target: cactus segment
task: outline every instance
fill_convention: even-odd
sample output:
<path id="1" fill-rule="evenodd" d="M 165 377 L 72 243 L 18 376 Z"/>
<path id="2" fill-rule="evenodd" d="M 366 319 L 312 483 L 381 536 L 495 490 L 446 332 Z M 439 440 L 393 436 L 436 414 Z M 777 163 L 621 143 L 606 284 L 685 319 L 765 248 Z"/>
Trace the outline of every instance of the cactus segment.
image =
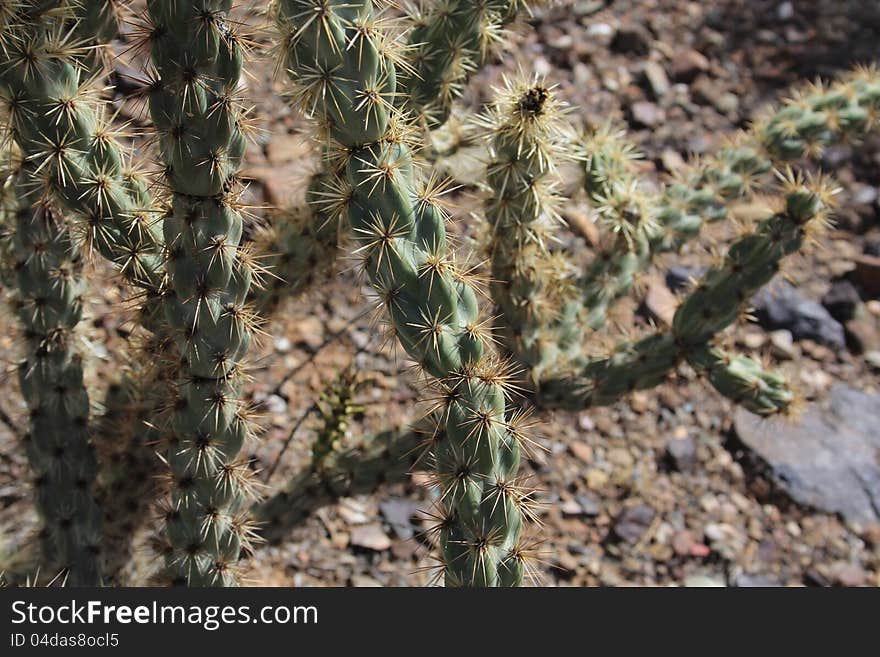
<path id="1" fill-rule="evenodd" d="M 394 108 L 397 78 L 397 57 L 370 0 L 280 0 L 276 17 L 286 51 L 283 66 L 299 85 L 302 106 L 316 114 L 331 140 L 330 148 L 340 165 L 346 192 L 339 197 L 365 271 L 380 297 L 402 347 L 440 387 L 441 420 L 434 446 L 436 477 L 441 490 L 437 536 L 447 585 L 495 586 L 520 584 L 523 572 L 521 534 L 524 510 L 530 499 L 516 484 L 520 453 L 519 435 L 507 416 L 505 372 L 490 353 L 473 286 L 447 255 L 446 214 L 439 199 L 441 189 L 432 181 L 423 184 L 414 168 L 410 132 Z"/>
<path id="2" fill-rule="evenodd" d="M 763 175 L 775 167 L 807 157 L 816 157 L 827 147 L 845 140 L 857 140 L 877 130 L 877 116 L 880 111 L 880 76 L 875 68 L 861 68 L 829 85 L 818 83 L 810 85 L 797 92 L 779 108 L 769 110 L 756 120 L 749 132 L 720 150 L 718 154 L 691 168 L 681 179 L 668 187 L 662 199 L 658 218 L 664 229 L 654 240 L 654 250 L 675 249 L 688 239 L 696 235 L 704 221 L 716 221 L 727 217 L 730 202 L 744 197 Z"/>
<path id="3" fill-rule="evenodd" d="M 22 327 L 25 355 L 18 368 L 20 388 L 28 409 L 30 424 L 24 443 L 33 478 L 35 503 L 42 523 L 41 542 L 45 563 L 64 571 L 66 584 L 76 586 L 97 586 L 102 584 L 101 553 L 101 510 L 92 494 L 97 466 L 88 431 L 89 399 L 83 380 L 81 358 L 75 346 L 75 329 L 82 315 L 81 259 L 73 247 L 63 221 L 54 209 L 27 191 L 29 184 L 26 176 L 19 173 L 7 184 L 14 185 L 17 207 L 6 210 L 15 217 L 10 222 L 7 249 L 13 260 L 14 290 L 12 305 Z"/>
<path id="4" fill-rule="evenodd" d="M 754 229 L 733 243 L 721 263 L 708 271 L 677 309 L 669 331 L 662 331 L 636 342 L 620 345 L 608 356 L 590 359 L 575 379 L 564 376 L 549 377 L 539 383 L 537 397 L 543 405 L 575 408 L 613 403 L 631 391 L 660 384 L 684 359 L 706 377 L 721 394 L 755 412 L 766 414 L 787 410 L 794 398 L 779 374 L 765 371 L 758 362 L 750 358 L 729 356 L 710 343 L 738 318 L 753 295 L 777 273 L 784 258 L 798 251 L 806 240 L 826 228 L 832 193 L 822 181 L 805 180 L 791 175 L 783 181 L 784 201 L 778 212 L 759 222 Z"/>
<path id="5" fill-rule="evenodd" d="M 241 551 L 249 548 L 248 528 L 242 517 L 250 490 L 247 469 L 238 456 L 243 444 L 253 433 L 242 396 L 244 361 L 251 339 L 254 317 L 246 302 L 256 272 L 241 243 L 242 223 L 235 195 L 237 173 L 246 145 L 241 129 L 245 113 L 237 97 L 243 58 L 241 40 L 228 16 L 231 0 L 187 2 L 148 0 L 146 26 L 155 76 L 149 95 L 150 112 L 157 130 L 166 183 L 172 196 L 162 224 L 168 255 L 169 289 L 165 302 L 166 318 L 173 331 L 182 362 L 172 420 L 168 460 L 172 474 L 171 503 L 165 519 L 168 548 L 165 565 L 173 582 L 194 586 L 233 586 L 237 581 L 236 565 Z"/>
<path id="6" fill-rule="evenodd" d="M 414 27 L 409 33 L 409 51 L 405 55 L 409 65 L 399 66 L 398 77 L 399 102 L 408 104 L 429 130 L 443 125 L 451 113 L 453 101 L 461 95 L 470 75 L 484 64 L 492 50 L 503 39 L 503 29 L 527 4 L 521 0 L 441 0 L 414 6 L 409 14 Z"/>
<path id="7" fill-rule="evenodd" d="M 108 35 L 110 3 L 43 2 L 28 0 L 18 3 L 14 15 L 7 18 L 0 55 L 0 86 L 9 115 L 9 130 L 23 157 L 22 173 L 30 179 L 29 184 L 69 214 L 74 223 L 72 237 L 111 261 L 128 282 L 143 290 L 151 302 L 145 323 L 154 322 L 163 280 L 162 236 L 149 210 L 151 206 L 146 184 L 131 172 L 96 99 L 90 94 L 88 68 L 94 58 L 92 39 Z M 77 7 L 82 7 L 86 15 L 77 19 Z M 90 33 L 90 39 L 80 40 L 79 33 Z"/>

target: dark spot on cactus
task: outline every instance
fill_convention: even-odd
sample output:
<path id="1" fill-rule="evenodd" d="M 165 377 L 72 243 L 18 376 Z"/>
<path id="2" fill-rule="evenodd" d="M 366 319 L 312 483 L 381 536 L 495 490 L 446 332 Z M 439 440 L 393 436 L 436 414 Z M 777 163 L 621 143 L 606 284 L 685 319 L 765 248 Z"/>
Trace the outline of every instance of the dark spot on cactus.
<path id="1" fill-rule="evenodd" d="M 521 113 L 532 116 L 539 116 L 544 112 L 546 102 L 549 98 L 550 94 L 549 90 L 541 86 L 536 86 L 531 88 L 522 96 L 518 102 L 518 108 Z"/>

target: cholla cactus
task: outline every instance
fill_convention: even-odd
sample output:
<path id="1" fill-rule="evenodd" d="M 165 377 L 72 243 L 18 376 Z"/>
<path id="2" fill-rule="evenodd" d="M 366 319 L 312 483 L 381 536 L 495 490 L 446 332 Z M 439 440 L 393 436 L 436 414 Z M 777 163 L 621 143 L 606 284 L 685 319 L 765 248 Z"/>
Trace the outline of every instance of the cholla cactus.
<path id="1" fill-rule="evenodd" d="M 90 91 L 89 67 L 96 64 L 92 42 L 106 36 L 113 23 L 113 2 L 82 3 L 63 0 L 52 2 L 24 0 L 6 8 L 0 53 L 0 87 L 8 114 L 8 130 L 23 156 L 22 174 L 31 179 L 31 185 L 75 219 L 72 236 L 113 262 L 128 281 L 144 291 L 150 301 L 146 325 L 154 324 L 163 281 L 162 238 L 148 210 L 151 206 L 146 185 L 131 171 L 98 102 Z M 88 39 L 78 37 L 87 33 Z"/>
<path id="2" fill-rule="evenodd" d="M 375 491 L 381 484 L 404 482 L 419 453 L 419 440 L 413 432 L 401 430 L 387 431 L 356 441 L 351 440 L 349 426 L 355 416 L 365 410 L 354 398 L 366 381 L 350 367 L 342 371 L 335 380 L 321 395 L 316 405 L 320 418 L 308 465 L 292 477 L 280 492 L 254 508 L 254 517 L 262 527 L 262 536 L 268 540 L 275 540 L 309 516 L 314 510 L 337 501 L 341 498 Z"/>
<path id="3" fill-rule="evenodd" d="M 611 303 L 631 288 L 634 277 L 650 263 L 650 239 L 660 231 L 653 220 L 656 198 L 641 190 L 634 166 L 635 152 L 617 131 L 602 128 L 581 144 L 587 192 L 612 240 L 579 281 L 572 285 L 569 264 L 562 253 L 552 254 L 549 248 L 557 200 L 552 190 L 553 162 L 561 150 L 561 136 L 552 91 L 541 85 L 511 84 L 482 123 L 490 128 L 493 155 L 486 174 L 492 192 L 485 211 L 491 227 L 493 294 L 500 311 L 502 331 L 507 346 L 531 372 L 539 401 L 546 405 L 586 406 L 610 404 L 633 390 L 655 386 L 664 381 L 682 360 L 687 360 L 723 394 L 760 414 L 786 410 L 793 398 L 780 375 L 765 371 L 754 359 L 729 355 L 713 344 L 717 336 L 739 316 L 751 293 L 767 282 L 764 269 L 770 265 L 763 241 L 776 242 L 760 227 L 757 237 L 745 236 L 732 247 L 720 272 L 748 273 L 745 281 L 735 278 L 736 290 L 719 288 L 712 273 L 682 304 L 671 330 L 613 347 L 609 356 L 599 356 L 599 339 L 590 333 L 601 326 Z M 802 225 L 822 225 L 828 196 L 819 190 L 815 218 L 800 217 Z M 807 193 L 811 186 L 793 178 L 785 194 Z M 697 315 L 709 317 L 698 334 L 688 330 Z M 757 260 L 742 262 L 744 252 Z"/>
<path id="4" fill-rule="evenodd" d="M 562 221 L 558 214 L 559 199 L 556 187 L 559 182 L 555 164 L 562 158 L 568 139 L 561 127 L 562 110 L 552 91 L 537 80 L 531 83 L 506 80 L 506 85 L 489 111 L 479 120 L 490 146 L 491 159 L 487 168 L 488 195 L 485 210 L 490 229 L 489 248 L 492 271 L 491 289 L 499 314 L 498 330 L 507 348 L 539 379 L 544 369 L 566 359 L 565 351 L 582 349 L 579 321 L 582 305 L 575 282 L 576 270 L 566 259 L 550 253 Z"/>
<path id="5" fill-rule="evenodd" d="M 398 81 L 401 102 L 408 104 L 429 129 L 443 125 L 451 112 L 453 101 L 460 96 L 470 75 L 483 65 L 492 50 L 503 38 L 503 28 L 528 4 L 523 0 L 440 0 L 428 3 L 420 2 L 410 8 L 410 18 L 414 26 L 408 36 L 411 52 L 405 54 L 410 65 L 400 67 Z"/>
<path id="6" fill-rule="evenodd" d="M 165 300 L 166 318 L 172 328 L 182 363 L 172 419 L 168 460 L 172 475 L 171 503 L 165 517 L 168 544 L 167 567 L 172 580 L 194 586 L 233 585 L 236 581 L 235 565 L 242 550 L 248 547 L 249 528 L 243 518 L 249 492 L 248 471 L 237 455 L 253 431 L 242 395 L 245 359 L 254 326 L 254 317 L 246 302 L 256 269 L 241 244 L 242 221 L 235 195 L 236 176 L 246 143 L 242 131 L 246 116 L 237 95 L 243 57 L 242 43 L 228 17 L 230 0 L 184 3 L 167 0 L 150 0 L 144 33 L 156 74 L 149 98 L 151 116 L 158 132 L 165 179 L 172 197 L 162 223 L 168 255 L 169 292 Z"/>
<path id="7" fill-rule="evenodd" d="M 818 156 L 826 147 L 844 140 L 858 140 L 877 129 L 880 109 L 880 78 L 875 68 L 860 68 L 829 85 L 816 83 L 796 92 L 780 109 L 770 108 L 759 117 L 748 132 L 740 136 L 714 156 L 687 171 L 682 179 L 669 187 L 661 205 L 659 218 L 664 228 L 654 249 L 674 248 L 698 233 L 703 221 L 715 221 L 726 218 L 729 203 L 744 196 L 759 183 L 761 175 L 774 168 L 799 159 Z"/>
<path id="8" fill-rule="evenodd" d="M 42 523 L 41 537 L 44 561 L 63 570 L 70 585 L 101 585 L 101 511 L 92 494 L 97 466 L 88 431 L 89 399 L 83 381 L 81 357 L 76 347 L 75 329 L 82 315 L 81 259 L 72 245 L 63 221 L 54 208 L 27 192 L 27 178 L 15 173 L 6 184 L 14 186 L 15 200 L 7 198 L 7 221 L 4 250 L 12 260 L 13 296 L 12 306 L 21 324 L 25 355 L 18 368 L 20 386 L 27 406 L 31 426 L 23 442 L 33 474 L 34 496 Z"/>
<path id="9" fill-rule="evenodd" d="M 446 582 L 451 585 L 515 585 L 522 582 L 525 552 L 520 534 L 530 498 L 517 481 L 521 434 L 508 414 L 505 396 L 508 381 L 502 366 L 489 354 L 486 325 L 480 320 L 473 286 L 447 254 L 445 223 L 448 219 L 439 201 L 440 187 L 420 181 L 413 168 L 410 131 L 393 109 L 398 56 L 369 0 L 352 3 L 339 0 L 280 0 L 276 16 L 284 44 L 284 67 L 299 85 L 304 107 L 315 113 L 328 132 L 331 152 L 341 166 L 339 213 L 348 219 L 366 273 L 375 288 L 404 350 L 437 382 L 441 421 L 433 445 L 437 481 L 441 489 L 437 534 Z"/>

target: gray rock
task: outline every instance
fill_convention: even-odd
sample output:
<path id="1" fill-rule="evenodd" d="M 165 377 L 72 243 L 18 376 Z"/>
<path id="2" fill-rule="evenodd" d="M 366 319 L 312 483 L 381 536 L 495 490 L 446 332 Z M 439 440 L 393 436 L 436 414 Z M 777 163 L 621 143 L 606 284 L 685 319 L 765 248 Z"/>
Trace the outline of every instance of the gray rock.
<path id="1" fill-rule="evenodd" d="M 795 421 L 789 418 L 762 418 L 740 409 L 736 412 L 734 428 L 741 442 L 767 467 L 769 476 L 780 489 L 798 503 L 827 512 L 838 513 L 851 523 L 868 524 L 880 522 L 880 430 L 880 395 L 867 394 L 842 384 L 837 384 L 831 389 L 826 405 L 812 405 Z"/>
<path id="2" fill-rule="evenodd" d="M 731 582 L 731 586 L 742 588 L 758 588 L 779 587 L 783 585 L 776 579 L 769 575 L 760 573 L 748 573 L 742 572 L 735 576 Z"/>
<path id="3" fill-rule="evenodd" d="M 752 300 L 755 316 L 761 325 L 769 330 L 788 329 L 795 340 L 810 339 L 827 346 L 841 350 L 845 345 L 844 327 L 819 303 L 807 297 L 787 282 L 778 281 L 762 289 Z"/>
<path id="4" fill-rule="evenodd" d="M 379 508 L 382 515 L 391 527 L 397 537 L 403 540 L 408 540 L 412 538 L 415 530 L 412 522 L 412 518 L 419 509 L 419 504 L 413 501 L 403 498 L 392 497 L 380 503 Z"/>
<path id="5" fill-rule="evenodd" d="M 707 269 L 704 267 L 691 267 L 675 265 L 668 268 L 665 278 L 666 285 L 671 291 L 678 292 L 687 289 L 691 286 L 693 280 L 698 280 Z"/>
<path id="6" fill-rule="evenodd" d="M 822 304 L 837 321 L 844 322 L 849 321 L 855 317 L 857 309 L 861 302 L 860 296 L 858 290 L 852 282 L 846 279 L 838 279 L 832 283 L 831 287 L 822 299 Z"/>
<path id="7" fill-rule="evenodd" d="M 697 464 L 697 448 L 693 439 L 690 437 L 671 439 L 666 445 L 666 453 L 672 466 L 680 472 L 691 472 Z"/>
<path id="8" fill-rule="evenodd" d="M 601 504 L 592 494 L 586 493 L 575 495 L 575 499 L 583 513 L 586 517 L 594 517 L 599 515 L 601 511 Z"/>
<path id="9" fill-rule="evenodd" d="M 639 55 L 644 55 L 648 53 L 653 37 L 648 29 L 640 24 L 636 23 L 621 26 L 617 31 L 612 40 L 610 46 L 611 50 L 618 53 L 625 53 Z"/>
<path id="10" fill-rule="evenodd" d="M 625 509 L 618 517 L 614 525 L 613 530 L 616 537 L 625 542 L 631 544 L 637 543 L 649 528 L 655 517 L 655 510 L 646 504 L 640 504 L 635 506 Z"/>

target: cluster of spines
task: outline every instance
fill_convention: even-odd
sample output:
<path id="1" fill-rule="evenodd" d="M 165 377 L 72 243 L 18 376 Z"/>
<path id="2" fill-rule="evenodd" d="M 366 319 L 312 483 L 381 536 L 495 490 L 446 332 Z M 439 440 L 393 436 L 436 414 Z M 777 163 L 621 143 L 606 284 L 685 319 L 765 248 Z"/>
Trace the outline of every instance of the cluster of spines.
<path id="1" fill-rule="evenodd" d="M 22 175 L 26 176 L 28 186 L 68 213 L 74 222 L 72 236 L 114 263 L 126 280 L 141 289 L 150 302 L 145 323 L 150 326 L 161 321 L 156 312 L 163 285 L 162 238 L 153 215 L 147 186 L 128 165 L 112 129 L 102 114 L 102 106 L 89 89 L 99 69 L 100 58 L 94 55 L 96 39 L 106 38 L 112 31 L 115 16 L 112 2 L 79 3 L 60 0 L 53 2 L 26 0 L 17 3 L 0 36 L 0 87 L 8 115 L 8 131 L 23 156 Z"/>
<path id="2" fill-rule="evenodd" d="M 89 397 L 84 384 L 81 358 L 76 347 L 76 327 L 82 314 L 81 258 L 72 244 L 64 221 L 54 208 L 28 191 L 26 181 L 19 172 L 8 181 L 14 186 L 15 208 L 7 207 L 9 225 L 4 228 L 8 242 L 4 249 L 12 259 L 11 271 L 14 293 L 12 305 L 21 325 L 25 354 L 18 369 L 20 387 L 29 412 L 29 429 L 24 438 L 25 449 L 32 472 L 35 502 L 42 522 L 41 534 L 44 562 L 61 570 L 68 585 L 94 586 L 102 584 L 101 549 L 101 511 L 93 495 L 97 464 L 89 433 Z"/>
<path id="3" fill-rule="evenodd" d="M 505 395 L 510 383 L 502 365 L 491 355 L 486 325 L 479 317 L 477 297 L 469 277 L 455 266 L 447 251 L 446 220 L 436 184 L 421 182 L 415 169 L 410 141 L 414 134 L 395 110 L 397 55 L 371 0 L 280 0 L 277 15 L 285 57 L 283 66 L 300 86 L 301 104 L 326 126 L 330 150 L 340 167 L 339 208 L 348 221 L 364 270 L 379 296 L 395 333 L 406 352 L 439 387 L 439 426 L 432 446 L 436 478 L 441 490 L 437 536 L 447 585 L 519 585 L 526 565 L 521 530 L 531 497 L 518 483 L 521 429 L 510 420 Z"/>
<path id="4" fill-rule="evenodd" d="M 244 124 L 247 117 L 238 97 L 243 58 L 242 40 L 229 16 L 230 0 L 193 1 L 149 0 L 142 32 L 155 73 L 149 92 L 150 113 L 157 130 L 164 178 L 171 199 L 162 221 L 167 254 L 168 290 L 165 299 L 166 318 L 180 354 L 180 372 L 169 430 L 167 458 L 173 480 L 166 514 L 167 570 L 172 582 L 192 586 L 228 586 L 237 583 L 236 565 L 243 550 L 249 549 L 250 529 L 245 518 L 247 498 L 253 493 L 248 469 L 239 456 L 242 446 L 254 433 L 249 409 L 242 397 L 246 355 L 255 327 L 255 315 L 246 302 L 258 269 L 242 243 L 242 218 L 236 198 L 238 169 L 245 150 Z"/>
<path id="5" fill-rule="evenodd" d="M 658 231 L 652 195 L 644 190 L 635 163 L 641 156 L 626 139 L 623 132 L 608 124 L 594 130 L 577 144 L 576 154 L 583 164 L 585 192 L 595 211 L 597 221 L 607 239 L 598 248 L 592 263 L 580 278 L 578 284 L 586 314 L 584 322 L 591 331 L 601 328 L 613 303 L 630 292 L 638 275 L 646 269 L 650 261 L 650 239 Z"/>

